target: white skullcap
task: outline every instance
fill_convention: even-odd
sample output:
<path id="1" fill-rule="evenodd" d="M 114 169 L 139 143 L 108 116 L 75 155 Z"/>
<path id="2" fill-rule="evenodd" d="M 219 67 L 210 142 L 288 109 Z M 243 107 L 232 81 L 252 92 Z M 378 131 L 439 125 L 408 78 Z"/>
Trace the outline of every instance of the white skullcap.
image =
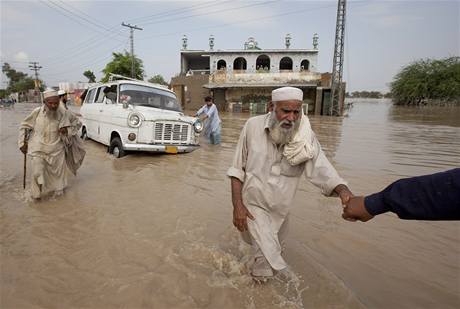
<path id="1" fill-rule="evenodd" d="M 59 96 L 64 95 L 67 93 L 65 90 L 59 90 L 58 93 Z"/>
<path id="2" fill-rule="evenodd" d="M 48 89 L 43 92 L 44 99 L 51 97 L 58 96 L 58 92 L 55 90 L 51 89 Z"/>
<path id="3" fill-rule="evenodd" d="M 272 102 L 291 100 L 303 101 L 303 91 L 298 88 L 292 87 L 281 87 L 283 88 L 279 88 L 272 91 Z"/>

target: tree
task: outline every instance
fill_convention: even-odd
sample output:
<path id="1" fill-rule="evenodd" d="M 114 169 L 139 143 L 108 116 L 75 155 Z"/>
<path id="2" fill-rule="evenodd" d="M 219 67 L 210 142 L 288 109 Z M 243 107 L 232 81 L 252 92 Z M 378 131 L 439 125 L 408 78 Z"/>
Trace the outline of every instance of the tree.
<path id="1" fill-rule="evenodd" d="M 86 70 L 83 74 L 87 79 L 88 77 L 88 82 L 90 83 L 94 83 L 96 82 L 96 78 L 95 74 L 91 71 L 90 70 Z"/>
<path id="2" fill-rule="evenodd" d="M 165 80 L 162 75 L 158 74 L 156 75 L 155 75 L 148 80 L 148 82 L 153 83 L 161 84 L 162 85 L 169 86 L 169 85 Z"/>
<path id="3" fill-rule="evenodd" d="M 451 57 L 439 60 L 431 59 L 424 59 L 416 61 L 403 68 L 394 78 L 390 86 L 393 100 L 395 104 L 417 105 L 428 101 L 451 102 L 459 102 L 460 98 L 460 57 Z"/>
<path id="4" fill-rule="evenodd" d="M 8 63 L 4 63 L 2 67 L 2 71 L 6 76 L 9 80 L 8 86 L 6 89 L 6 93 L 22 92 L 26 92 L 30 89 L 35 89 L 35 84 L 34 79 L 22 72 L 17 71 L 12 68 Z"/>
<path id="5" fill-rule="evenodd" d="M 113 57 L 112 61 L 108 63 L 102 71 L 105 75 L 102 80 L 102 82 L 107 82 L 111 73 L 122 75 L 127 77 L 131 77 L 131 70 L 132 58 L 130 54 L 126 51 L 123 53 L 118 53 L 114 52 L 112 53 Z M 144 74 L 143 63 L 141 59 L 134 57 L 134 78 L 141 80 L 143 80 Z"/>

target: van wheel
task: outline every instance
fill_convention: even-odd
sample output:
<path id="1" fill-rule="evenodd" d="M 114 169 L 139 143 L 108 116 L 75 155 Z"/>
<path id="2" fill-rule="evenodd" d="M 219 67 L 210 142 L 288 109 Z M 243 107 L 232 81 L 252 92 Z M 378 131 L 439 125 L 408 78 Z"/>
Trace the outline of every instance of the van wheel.
<path id="1" fill-rule="evenodd" d="M 116 158 L 120 158 L 124 156 L 125 154 L 125 152 L 123 148 L 122 143 L 119 137 L 116 137 L 112 139 L 112 140 L 109 147 L 109 153 L 113 154 Z"/>
<path id="2" fill-rule="evenodd" d="M 82 140 L 86 140 L 88 139 L 87 130 L 86 132 L 86 127 L 83 127 L 82 130 L 81 138 Z"/>

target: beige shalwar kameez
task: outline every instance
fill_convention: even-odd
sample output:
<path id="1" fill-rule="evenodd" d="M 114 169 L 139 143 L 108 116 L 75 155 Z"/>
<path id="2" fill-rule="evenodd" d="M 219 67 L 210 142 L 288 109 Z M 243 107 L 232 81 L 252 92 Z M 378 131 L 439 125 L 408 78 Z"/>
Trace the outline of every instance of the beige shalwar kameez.
<path id="1" fill-rule="evenodd" d="M 24 144 L 24 137 L 27 129 L 31 132 L 28 141 L 28 154 L 31 160 L 31 194 L 33 198 L 39 198 L 48 193 L 57 192 L 62 192 L 67 185 L 67 176 L 65 156 L 65 146 L 58 129 L 67 127 L 68 134 L 72 134 L 73 130 L 71 122 L 71 115 L 63 109 L 58 108 L 54 114 L 44 105 L 35 109 L 29 116 L 27 116 L 21 124 L 18 145 L 21 148 Z"/>
<path id="2" fill-rule="evenodd" d="M 243 203 L 256 220 L 248 220 L 248 227 L 256 257 L 263 254 L 273 269 L 278 270 L 283 269 L 288 266 L 281 255 L 282 248 L 280 243 L 287 228 L 287 218 L 290 206 L 295 195 L 301 175 L 305 175 L 314 185 L 320 188 L 322 193 L 327 196 L 331 195 L 336 186 L 347 183 L 338 174 L 324 154 L 317 139 L 313 133 L 313 142 L 317 150 L 312 159 L 300 164 L 291 166 L 283 155 L 284 145 L 275 145 L 269 134 L 269 114 L 249 118 L 242 131 L 237 146 L 232 166 L 228 170 L 227 175 L 238 179 L 243 183 L 242 192 Z"/>

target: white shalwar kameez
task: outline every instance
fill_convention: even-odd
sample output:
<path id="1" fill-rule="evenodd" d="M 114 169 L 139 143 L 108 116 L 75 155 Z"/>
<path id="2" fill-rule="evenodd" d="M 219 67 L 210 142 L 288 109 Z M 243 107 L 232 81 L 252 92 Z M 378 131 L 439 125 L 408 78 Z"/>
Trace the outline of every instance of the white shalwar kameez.
<path id="1" fill-rule="evenodd" d="M 317 150 L 312 159 L 297 165 L 290 165 L 283 154 L 284 145 L 275 145 L 269 134 L 269 120 L 270 114 L 250 118 L 246 123 L 241 133 L 232 165 L 228 170 L 227 175 L 238 179 L 243 183 L 242 192 L 242 199 L 249 212 L 254 216 L 255 220 L 247 220 L 249 233 L 251 237 L 256 257 L 263 255 L 274 270 L 282 270 L 288 266 L 281 255 L 282 248 L 280 243 L 287 229 L 287 218 L 290 206 L 295 195 L 301 175 L 305 175 L 314 185 L 320 188 L 322 193 L 327 196 L 331 195 L 336 186 L 347 183 L 338 174 L 324 154 L 316 137 L 312 134 L 313 142 Z"/>
<path id="2" fill-rule="evenodd" d="M 45 104 L 35 110 L 21 122 L 18 144 L 20 148 L 24 143 L 24 137 L 26 129 L 31 130 L 30 136 L 28 142 L 28 154 L 31 159 L 31 194 L 33 198 L 39 198 L 48 193 L 57 192 L 62 192 L 67 185 L 67 174 L 65 156 L 65 147 L 59 132 L 60 128 L 67 127 L 69 132 L 71 132 L 71 128 L 70 115 L 64 109 L 58 108 L 54 113 L 47 108 Z"/>

